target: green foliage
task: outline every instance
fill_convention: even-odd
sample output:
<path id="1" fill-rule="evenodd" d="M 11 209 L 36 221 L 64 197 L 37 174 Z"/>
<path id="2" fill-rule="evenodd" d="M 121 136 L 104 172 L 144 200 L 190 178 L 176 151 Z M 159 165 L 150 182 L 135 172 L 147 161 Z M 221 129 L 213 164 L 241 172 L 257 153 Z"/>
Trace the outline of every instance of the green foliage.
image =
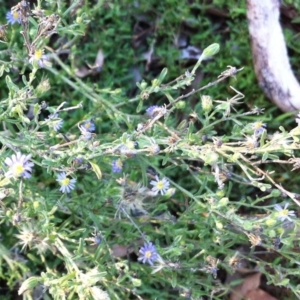
<path id="1" fill-rule="evenodd" d="M 293 172 L 299 168 L 300 126 L 287 114 L 281 115 L 271 107 L 266 115 L 258 104 L 265 103 L 260 91 L 255 87 L 250 58 L 242 53 L 250 51 L 246 35 L 245 7 L 237 5 L 235 1 L 213 1 L 220 7 L 227 5 L 231 19 L 226 21 L 230 33 L 228 41 L 215 34 L 214 22 L 202 13 L 212 6 L 175 0 L 159 1 L 99 1 L 95 4 L 85 1 L 49 1 L 39 1 L 34 9 L 21 2 L 11 10 L 19 13 L 21 24 L 9 25 L 1 46 L 1 62 L 0 141 L 1 145 L 0 204 L 2 242 L 0 246 L 0 277 L 6 290 L 5 299 L 13 299 L 16 291 L 26 299 L 132 299 L 203 299 L 224 299 L 235 283 L 225 283 L 220 274 L 233 274 L 245 261 L 264 274 L 270 285 L 290 288 L 289 299 L 299 297 L 297 240 L 299 236 L 299 221 L 293 211 L 299 206 L 298 184 Z M 204 47 L 198 58 L 188 62 L 180 59 L 180 50 L 173 43 L 184 20 L 194 32 L 190 43 Z M 196 84 L 200 71 L 205 74 L 205 78 Z M 143 256 L 154 265 L 143 264 Z M 152 49 L 154 57 L 145 55 Z M 266 258 L 271 252 L 274 256 L 273 260 Z"/>

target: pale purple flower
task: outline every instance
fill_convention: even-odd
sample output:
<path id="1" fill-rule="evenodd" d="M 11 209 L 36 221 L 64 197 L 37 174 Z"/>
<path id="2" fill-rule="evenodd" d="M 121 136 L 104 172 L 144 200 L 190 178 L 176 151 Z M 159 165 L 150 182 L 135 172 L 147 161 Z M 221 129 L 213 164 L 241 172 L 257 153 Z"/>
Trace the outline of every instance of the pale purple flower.
<path id="1" fill-rule="evenodd" d="M 155 179 L 157 180 L 153 180 L 149 183 L 152 185 L 153 185 L 152 191 L 157 194 L 160 192 L 161 195 L 165 194 L 169 188 L 170 184 L 167 178 L 164 177 L 164 178 L 160 180 L 158 176 L 155 176 Z"/>
<path id="2" fill-rule="evenodd" d="M 36 50 L 34 54 L 30 56 L 29 63 L 33 64 L 36 63 L 37 63 L 40 68 L 43 68 L 47 66 L 49 66 L 52 64 L 49 62 L 49 58 L 48 56 L 43 54 L 44 53 L 43 50 Z"/>
<path id="3" fill-rule="evenodd" d="M 82 127 L 86 129 L 89 132 L 94 132 L 96 129 L 95 123 L 91 120 L 87 120 L 85 121 L 84 121 L 80 127 L 82 128 Z"/>
<path id="4" fill-rule="evenodd" d="M 138 146 L 138 144 L 139 143 L 128 140 L 125 144 L 121 145 L 118 150 L 119 150 L 121 154 L 129 156 L 132 156 L 136 154 L 138 152 L 135 149 L 136 146 Z"/>
<path id="5" fill-rule="evenodd" d="M 12 24 L 12 25 L 16 23 L 21 23 L 20 13 L 18 11 L 12 12 L 10 11 L 6 13 L 6 17 L 8 24 Z"/>
<path id="6" fill-rule="evenodd" d="M 87 141 L 92 139 L 93 135 L 90 131 L 83 126 L 78 126 L 82 135 L 83 139 Z"/>
<path id="7" fill-rule="evenodd" d="M 64 122 L 63 119 L 59 118 L 58 114 L 56 113 L 52 114 L 50 114 L 46 120 L 49 121 L 50 121 L 48 125 L 52 128 L 57 132 L 58 131 L 62 128 Z"/>
<path id="8" fill-rule="evenodd" d="M 142 255 L 137 259 L 140 261 L 145 264 L 145 263 L 149 263 L 152 267 L 153 265 L 153 263 L 159 259 L 159 254 L 158 254 L 155 246 L 150 242 L 148 243 L 146 242 L 143 246 L 139 251 L 139 253 Z"/>
<path id="9" fill-rule="evenodd" d="M 265 131 L 267 126 L 266 124 L 261 122 L 262 121 L 257 121 L 259 122 L 255 122 L 253 125 L 254 133 L 255 136 L 259 136 Z"/>
<path id="10" fill-rule="evenodd" d="M 152 144 L 149 148 L 150 153 L 153 155 L 155 155 L 159 153 L 160 152 L 160 148 L 159 145 L 155 144 Z"/>
<path id="11" fill-rule="evenodd" d="M 73 163 L 76 165 L 80 166 L 83 162 L 83 158 L 79 157 L 75 157 L 73 160 Z"/>
<path id="12" fill-rule="evenodd" d="M 289 217 L 294 217 L 296 216 L 294 211 L 290 211 L 286 208 L 289 206 L 289 203 L 287 203 L 283 206 L 285 207 L 282 207 L 278 204 L 277 203 L 274 207 L 277 212 L 277 218 L 282 222 L 284 222 L 286 220 L 293 222 L 293 220 Z"/>
<path id="13" fill-rule="evenodd" d="M 5 164 L 9 167 L 8 173 L 7 171 L 6 176 L 16 178 L 21 177 L 25 179 L 29 178 L 31 177 L 32 167 L 35 165 L 31 162 L 30 161 L 31 155 L 24 155 L 19 152 L 15 153 L 17 154 L 13 154 L 11 158 L 7 158 L 4 160 Z"/>
<path id="14" fill-rule="evenodd" d="M 65 172 L 64 172 L 57 174 L 57 178 L 56 180 L 61 186 L 59 190 L 63 193 L 70 193 L 72 189 L 73 190 L 74 190 L 76 181 L 76 179 L 71 179 L 67 177 Z"/>
<path id="15" fill-rule="evenodd" d="M 100 234 L 96 234 L 95 236 L 94 234 L 94 245 L 100 245 L 102 241 L 102 238 Z"/>
<path id="16" fill-rule="evenodd" d="M 116 159 L 118 160 L 114 160 L 112 163 L 112 172 L 115 173 L 120 173 L 122 171 L 123 165 L 122 160 L 120 159 Z"/>
<path id="17" fill-rule="evenodd" d="M 161 107 L 156 105 L 152 106 L 151 106 L 147 109 L 146 110 L 147 115 L 151 118 L 154 118 L 158 111 L 160 111 Z"/>

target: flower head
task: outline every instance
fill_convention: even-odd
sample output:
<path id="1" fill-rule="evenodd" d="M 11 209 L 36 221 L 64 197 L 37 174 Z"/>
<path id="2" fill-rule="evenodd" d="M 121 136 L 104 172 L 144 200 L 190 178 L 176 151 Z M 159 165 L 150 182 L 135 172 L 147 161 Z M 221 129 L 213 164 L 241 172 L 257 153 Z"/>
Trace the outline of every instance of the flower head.
<path id="1" fill-rule="evenodd" d="M 71 179 L 67 177 L 65 172 L 64 172 L 57 174 L 57 178 L 56 180 L 61 186 L 59 190 L 63 193 L 70 193 L 75 187 L 76 179 Z"/>
<path id="2" fill-rule="evenodd" d="M 130 157 L 137 153 L 137 150 L 134 148 L 138 146 L 138 143 L 130 140 L 127 140 L 126 143 L 121 145 L 118 150 L 122 154 Z"/>
<path id="3" fill-rule="evenodd" d="M 168 180 L 164 176 L 164 178 L 160 180 L 158 176 L 155 176 L 156 180 L 153 180 L 149 183 L 152 185 L 153 185 L 152 191 L 156 193 L 157 195 L 160 192 L 161 195 L 165 194 L 169 188 L 170 184 Z"/>
<path id="4" fill-rule="evenodd" d="M 162 107 L 155 105 L 153 106 L 151 106 L 147 109 L 146 110 L 147 115 L 151 118 L 154 118 L 158 111 L 159 112 L 161 108 Z"/>
<path id="5" fill-rule="evenodd" d="M 88 120 L 84 121 L 80 127 L 86 129 L 86 131 L 90 132 L 94 132 L 96 128 L 95 123 L 91 120 Z"/>
<path id="6" fill-rule="evenodd" d="M 11 158 L 6 158 L 4 162 L 9 168 L 8 172 L 5 174 L 9 177 L 13 177 L 16 178 L 21 177 L 26 179 L 31 177 L 32 168 L 34 165 L 33 163 L 29 161 L 31 157 L 31 155 L 24 155 L 19 152 L 15 153 L 17 154 L 13 154 Z"/>
<path id="7" fill-rule="evenodd" d="M 52 64 L 49 62 L 49 58 L 48 56 L 43 54 L 45 52 L 42 50 L 36 50 L 34 54 L 30 57 L 29 61 L 31 64 L 35 64 L 36 63 L 40 68 L 44 68 L 45 66 L 49 66 Z"/>
<path id="8" fill-rule="evenodd" d="M 245 136 L 245 141 L 241 144 L 245 146 L 246 146 L 246 147 L 251 149 L 256 148 L 259 146 L 259 142 L 257 141 L 258 137 L 259 136 L 253 135 L 251 136 Z"/>
<path id="9" fill-rule="evenodd" d="M 120 173 L 122 170 L 123 164 L 121 159 L 116 159 L 118 160 L 114 160 L 112 163 L 112 172 L 115 173 Z"/>
<path id="10" fill-rule="evenodd" d="M 141 249 L 140 248 L 139 252 L 141 255 L 138 259 L 138 260 L 143 262 L 145 265 L 145 263 L 149 263 L 152 267 L 153 265 L 153 263 L 159 259 L 159 254 L 158 254 L 155 246 L 150 242 L 149 243 L 145 243 Z"/>
<path id="11" fill-rule="evenodd" d="M 250 233 L 245 232 L 247 233 L 245 233 L 249 239 L 250 242 L 252 246 L 251 247 L 251 248 L 257 246 L 258 246 L 262 244 L 262 240 L 260 236 L 256 234 Z"/>
<path id="12" fill-rule="evenodd" d="M 292 222 L 293 220 L 289 217 L 295 217 L 295 213 L 294 211 L 290 211 L 286 208 L 289 206 L 289 203 L 287 203 L 283 206 L 285 207 L 282 207 L 278 204 L 277 203 L 274 207 L 277 212 L 277 216 L 278 220 L 282 221 L 283 223 L 286 219 L 287 220 Z"/>
<path id="13" fill-rule="evenodd" d="M 255 136 L 259 136 L 265 131 L 267 126 L 266 124 L 261 122 L 262 121 L 257 121 L 259 122 L 255 122 L 253 125 L 254 133 Z"/>
<path id="14" fill-rule="evenodd" d="M 73 162 L 75 165 L 80 166 L 83 162 L 83 158 L 79 157 L 74 157 Z"/>
<path id="15" fill-rule="evenodd" d="M 64 121 L 60 118 L 59 118 L 57 113 L 53 113 L 55 114 L 50 114 L 46 120 L 49 121 L 49 126 L 55 130 L 53 131 L 58 131 L 62 128 Z"/>
<path id="16" fill-rule="evenodd" d="M 155 155 L 159 153 L 160 151 L 160 149 L 159 145 L 155 144 L 152 144 L 148 149 L 150 153 L 150 154 Z"/>
<path id="17" fill-rule="evenodd" d="M 36 227 L 35 229 L 31 223 L 27 225 L 29 226 L 22 226 L 22 227 L 19 232 L 20 233 L 15 235 L 19 240 L 18 244 L 22 245 L 22 250 L 23 250 L 28 247 L 31 247 L 34 242 L 36 239 Z"/>
<path id="18" fill-rule="evenodd" d="M 85 239 L 86 241 L 90 241 L 92 243 L 89 245 L 93 246 L 97 246 L 101 244 L 103 239 L 101 233 L 96 231 L 96 228 L 94 233 L 92 233 L 92 237 L 90 237 Z"/>
<path id="19" fill-rule="evenodd" d="M 213 107 L 213 101 L 211 97 L 212 96 L 207 95 L 203 95 L 202 97 L 201 95 L 201 99 L 202 107 L 204 111 L 204 112 L 209 113 Z"/>
<path id="20" fill-rule="evenodd" d="M 79 126 L 78 124 L 78 127 L 81 133 L 83 139 L 87 141 L 91 140 L 93 136 L 94 135 L 83 126 Z"/>
<path id="21" fill-rule="evenodd" d="M 10 11 L 6 13 L 6 17 L 8 24 L 12 24 L 12 25 L 16 23 L 21 23 L 20 13 L 17 11 L 15 11 L 13 12 Z"/>

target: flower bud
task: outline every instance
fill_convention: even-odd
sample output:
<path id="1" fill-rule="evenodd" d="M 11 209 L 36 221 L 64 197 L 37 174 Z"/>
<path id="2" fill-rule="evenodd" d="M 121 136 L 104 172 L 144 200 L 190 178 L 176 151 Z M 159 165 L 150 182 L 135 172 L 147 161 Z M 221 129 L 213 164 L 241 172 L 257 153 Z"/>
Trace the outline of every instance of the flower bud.
<path id="1" fill-rule="evenodd" d="M 142 81 L 140 85 L 142 89 L 146 89 L 147 85 L 147 83 L 148 82 Z"/>
<path id="2" fill-rule="evenodd" d="M 131 278 L 133 286 L 137 287 L 141 286 L 142 282 L 140 279 L 136 278 Z"/>
<path id="3" fill-rule="evenodd" d="M 276 237 L 277 235 L 276 231 L 275 230 L 271 230 L 268 232 L 268 236 L 272 238 Z"/>
<path id="4" fill-rule="evenodd" d="M 215 43 L 213 44 L 212 44 L 206 48 L 204 50 L 202 54 L 202 56 L 207 57 L 213 56 L 214 55 L 219 52 L 220 47 L 219 44 Z"/>
<path id="5" fill-rule="evenodd" d="M 81 24 L 83 22 L 83 18 L 80 16 L 79 15 L 76 19 L 76 22 L 77 24 Z"/>
<path id="6" fill-rule="evenodd" d="M 142 99 L 143 100 L 147 100 L 148 99 L 150 94 L 149 93 L 148 91 L 142 91 L 140 95 Z"/>
<path id="7" fill-rule="evenodd" d="M 178 109 L 184 109 L 186 106 L 186 102 L 184 101 L 180 101 L 176 103 L 175 102 L 175 107 Z"/>
<path id="8" fill-rule="evenodd" d="M 216 224 L 216 228 L 220 230 L 224 229 L 223 228 L 223 224 L 222 223 L 217 221 Z"/>
<path id="9" fill-rule="evenodd" d="M 175 188 L 169 188 L 165 194 L 164 195 L 164 199 L 169 199 L 170 198 L 175 194 L 176 190 Z"/>
<path id="10" fill-rule="evenodd" d="M 34 201 L 33 203 L 33 207 L 36 211 L 40 206 L 40 202 L 38 201 Z"/>
<path id="11" fill-rule="evenodd" d="M 153 79 L 152 82 L 152 86 L 155 87 L 159 86 L 160 83 L 158 79 Z"/>
<path id="12" fill-rule="evenodd" d="M 50 85 L 48 78 L 44 79 L 39 83 L 39 84 L 36 89 L 36 93 L 37 97 L 39 97 L 49 90 L 51 86 Z"/>
<path id="13" fill-rule="evenodd" d="M 268 227 L 271 227 L 275 225 L 276 224 L 276 220 L 271 218 L 269 220 L 268 218 L 265 222 Z"/>
<path id="14" fill-rule="evenodd" d="M 203 159 L 205 163 L 205 165 L 212 165 L 218 162 L 219 157 L 217 153 L 213 152 L 209 152 L 211 153 L 207 153 Z"/>
<path id="15" fill-rule="evenodd" d="M 223 198 L 219 200 L 220 207 L 221 206 L 226 206 L 228 204 L 229 200 L 227 197 L 223 197 Z"/>
<path id="16" fill-rule="evenodd" d="M 202 97 L 201 95 L 202 106 L 203 110 L 207 113 L 209 113 L 211 110 L 213 106 L 212 99 L 209 95 L 203 95 Z"/>

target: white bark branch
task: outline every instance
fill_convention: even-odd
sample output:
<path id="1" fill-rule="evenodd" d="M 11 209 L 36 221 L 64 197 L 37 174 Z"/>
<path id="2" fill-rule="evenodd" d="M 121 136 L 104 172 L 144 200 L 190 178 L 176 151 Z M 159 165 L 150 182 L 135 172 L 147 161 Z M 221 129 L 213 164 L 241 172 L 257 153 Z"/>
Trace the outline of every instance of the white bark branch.
<path id="1" fill-rule="evenodd" d="M 260 86 L 268 98 L 270 98 L 278 107 L 284 111 L 294 111 L 300 109 L 300 86 L 291 69 L 287 53 L 287 51 L 282 29 L 279 22 L 279 0 L 247 0 L 247 14 L 251 39 L 253 57 L 255 72 Z"/>

